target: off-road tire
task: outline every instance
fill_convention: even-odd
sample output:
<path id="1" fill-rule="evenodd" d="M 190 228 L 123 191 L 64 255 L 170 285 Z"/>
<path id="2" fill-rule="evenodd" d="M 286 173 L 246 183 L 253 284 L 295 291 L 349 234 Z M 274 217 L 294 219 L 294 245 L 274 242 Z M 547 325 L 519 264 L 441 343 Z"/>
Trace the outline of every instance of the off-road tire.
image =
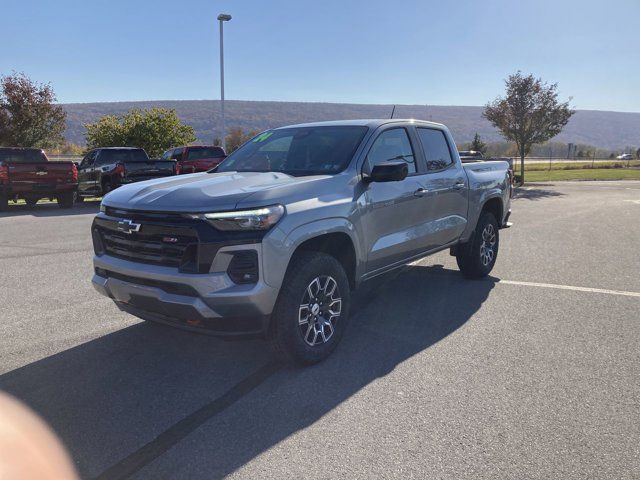
<path id="1" fill-rule="evenodd" d="M 66 192 L 57 195 L 57 201 L 59 208 L 63 208 L 64 209 L 73 207 L 74 203 L 75 196 L 75 192 Z"/>
<path id="2" fill-rule="evenodd" d="M 489 212 L 483 212 L 479 219 L 471 239 L 467 244 L 460 245 L 457 249 L 456 259 L 459 269 L 466 278 L 473 279 L 478 279 L 486 276 L 490 273 L 494 266 L 497 258 L 499 247 L 499 232 L 497 220 L 493 214 Z M 491 247 L 491 259 L 487 262 L 487 249 L 491 243 L 487 241 L 487 237 L 491 235 L 491 231 L 495 237 L 495 241 Z M 483 234 L 485 238 L 483 241 Z"/>
<path id="3" fill-rule="evenodd" d="M 294 363 L 304 365 L 315 364 L 325 359 L 334 351 L 341 339 L 347 326 L 350 303 L 350 286 L 345 272 L 341 264 L 333 256 L 320 252 L 301 252 L 293 258 L 285 276 L 271 319 L 268 334 L 268 341 L 272 351 L 277 360 L 287 363 Z M 316 278 L 331 278 L 335 280 L 339 297 L 341 301 L 340 315 L 336 320 L 332 333 L 326 342 L 312 346 L 305 341 L 305 336 L 302 330 L 306 326 L 300 324 L 301 306 L 310 285 Z"/>

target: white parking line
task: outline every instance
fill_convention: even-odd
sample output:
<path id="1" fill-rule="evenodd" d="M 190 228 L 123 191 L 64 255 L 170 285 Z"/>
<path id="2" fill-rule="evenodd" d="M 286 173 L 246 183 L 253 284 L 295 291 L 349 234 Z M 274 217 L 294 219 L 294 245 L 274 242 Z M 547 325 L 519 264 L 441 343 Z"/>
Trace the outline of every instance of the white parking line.
<path id="1" fill-rule="evenodd" d="M 636 297 L 640 298 L 640 292 L 613 290 L 595 288 L 553 284 L 530 282 L 503 280 L 499 280 L 498 283 L 510 285 L 531 286 L 535 287 L 568 290 L 593 293 L 599 293 L 613 295 L 619 295 L 623 296 Z"/>

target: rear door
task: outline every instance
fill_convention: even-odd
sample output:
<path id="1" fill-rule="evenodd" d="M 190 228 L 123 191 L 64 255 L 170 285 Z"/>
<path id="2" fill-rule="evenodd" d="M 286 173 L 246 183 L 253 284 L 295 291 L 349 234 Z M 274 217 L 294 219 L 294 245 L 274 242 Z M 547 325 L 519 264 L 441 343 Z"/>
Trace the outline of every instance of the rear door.
<path id="1" fill-rule="evenodd" d="M 405 160 L 409 169 L 409 176 L 402 181 L 369 183 L 364 193 L 364 206 L 362 218 L 362 225 L 367 251 L 367 274 L 372 275 L 403 261 L 424 248 L 421 225 L 425 223 L 420 166 L 416 160 L 416 148 L 407 128 L 393 126 L 382 131 L 373 142 L 367 154 L 364 169 L 369 173 L 374 165 L 392 161 Z"/>
<path id="2" fill-rule="evenodd" d="M 426 191 L 422 198 L 423 208 L 427 209 L 430 223 L 428 228 L 430 237 L 428 243 L 435 246 L 442 246 L 457 240 L 464 230 L 467 222 L 468 196 L 468 183 L 466 174 L 461 164 L 454 154 L 454 145 L 443 130 L 432 128 L 416 126 L 415 129 L 424 158 L 426 172 L 421 177 L 422 186 Z"/>

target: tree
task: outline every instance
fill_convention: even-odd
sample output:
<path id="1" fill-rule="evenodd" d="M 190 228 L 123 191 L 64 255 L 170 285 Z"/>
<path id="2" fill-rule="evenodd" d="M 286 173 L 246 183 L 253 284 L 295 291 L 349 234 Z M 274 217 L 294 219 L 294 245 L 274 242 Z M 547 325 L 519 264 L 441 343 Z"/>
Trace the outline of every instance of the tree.
<path id="1" fill-rule="evenodd" d="M 481 152 L 484 156 L 487 150 L 487 144 L 483 142 L 482 141 L 478 133 L 476 132 L 473 140 L 470 146 L 470 150 Z"/>
<path id="2" fill-rule="evenodd" d="M 120 146 L 128 146 L 142 148 L 147 152 L 150 157 L 158 157 L 168 148 L 193 143 L 196 139 L 193 127 L 182 123 L 173 109 L 153 108 L 149 110 L 134 109 L 123 115 L 110 115 L 102 117 L 98 122 L 84 125 L 87 131 L 85 136 L 89 149 L 101 147 Z"/>
<path id="3" fill-rule="evenodd" d="M 15 73 L 12 75 L 0 77 L 0 145 L 20 147 L 28 147 L 47 148 L 55 146 L 63 142 L 64 137 L 66 113 L 61 105 L 55 105 L 56 97 L 50 84 L 41 84 L 34 82 L 23 73 Z"/>
<path id="4" fill-rule="evenodd" d="M 524 76 L 519 70 L 516 74 L 510 75 L 505 82 L 506 88 L 506 93 L 504 98 L 499 97 L 485 106 L 483 116 L 499 129 L 505 139 L 515 142 L 521 161 L 521 182 L 524 183 L 524 158 L 530 152 L 532 145 L 545 142 L 559 134 L 568 122 L 574 111 L 569 108 L 569 102 L 558 102 L 557 84 L 550 85 L 531 75 Z"/>
<path id="5" fill-rule="evenodd" d="M 243 144 L 248 141 L 259 133 L 256 129 L 245 133 L 242 128 L 238 127 L 231 127 L 225 139 L 226 147 L 226 152 L 231 153 Z"/>

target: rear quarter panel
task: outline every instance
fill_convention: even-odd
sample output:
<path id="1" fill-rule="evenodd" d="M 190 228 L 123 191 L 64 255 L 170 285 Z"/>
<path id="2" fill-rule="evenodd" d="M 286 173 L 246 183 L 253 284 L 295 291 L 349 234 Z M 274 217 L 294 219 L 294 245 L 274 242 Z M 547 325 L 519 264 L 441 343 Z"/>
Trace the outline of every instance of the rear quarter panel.
<path id="1" fill-rule="evenodd" d="M 469 184 L 469 221 L 466 229 L 461 238 L 463 242 L 469 239 L 474 230 L 483 207 L 486 202 L 493 198 L 500 198 L 503 206 L 502 214 L 502 218 L 497 219 L 499 224 L 502 225 L 504 218 L 510 207 L 510 200 L 509 177 L 508 171 L 509 165 L 507 161 L 490 161 L 486 162 L 470 163 L 462 164 L 467 175 Z"/>

